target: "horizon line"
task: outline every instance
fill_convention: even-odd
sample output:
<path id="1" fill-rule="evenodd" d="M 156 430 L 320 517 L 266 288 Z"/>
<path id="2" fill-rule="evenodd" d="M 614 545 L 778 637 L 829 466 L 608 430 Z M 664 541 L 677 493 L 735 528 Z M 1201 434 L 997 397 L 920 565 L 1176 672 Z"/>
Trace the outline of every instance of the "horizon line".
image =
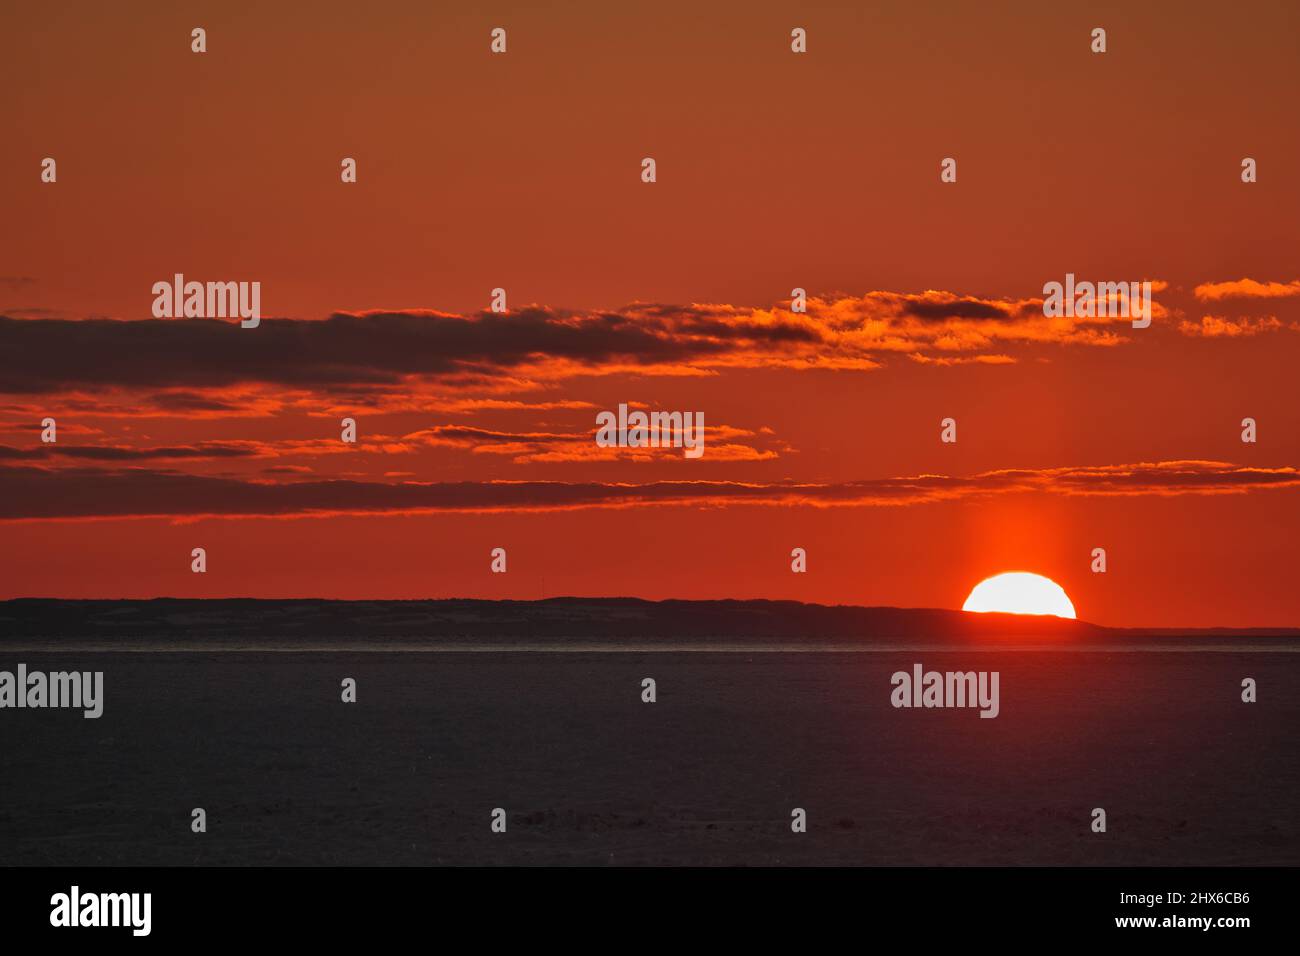
<path id="1" fill-rule="evenodd" d="M 889 605 L 835 604 L 779 598 L 648 598 L 631 595 L 607 596 L 561 595 L 533 598 L 501 598 L 466 596 L 398 598 L 269 597 L 229 595 L 215 597 L 182 597 L 162 594 L 147 598 L 129 597 L 69 597 L 25 595 L 0 599 L 0 605 L 22 602 L 98 603 L 201 602 L 220 602 L 229 601 L 275 603 L 370 604 L 473 602 L 488 604 L 537 604 L 549 602 L 633 602 L 653 605 L 674 604 L 783 604 L 830 610 L 888 611 L 972 615 L 989 618 L 1009 618 L 1059 622 L 1077 627 L 1114 631 L 1169 632 L 1199 631 L 1270 632 L 1293 632 L 1300 636 L 1300 625 L 1243 625 L 1221 624 L 1190 626 L 1168 625 L 1120 625 L 1102 624 L 1080 618 L 1068 618 L 1050 614 L 990 611 L 968 611 L 958 608 Z"/>

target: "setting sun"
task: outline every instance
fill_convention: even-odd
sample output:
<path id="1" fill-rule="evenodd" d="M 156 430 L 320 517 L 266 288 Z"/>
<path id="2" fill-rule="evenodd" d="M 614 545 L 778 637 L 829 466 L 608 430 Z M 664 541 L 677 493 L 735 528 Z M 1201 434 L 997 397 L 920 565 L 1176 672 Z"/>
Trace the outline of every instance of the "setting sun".
<path id="1" fill-rule="evenodd" d="M 1039 615 L 1050 615 L 1072 619 L 1076 618 L 1075 608 L 1063 589 L 1048 577 L 1028 572 L 1006 572 L 985 579 L 974 587 L 961 610 L 975 612 L 998 612 Z"/>

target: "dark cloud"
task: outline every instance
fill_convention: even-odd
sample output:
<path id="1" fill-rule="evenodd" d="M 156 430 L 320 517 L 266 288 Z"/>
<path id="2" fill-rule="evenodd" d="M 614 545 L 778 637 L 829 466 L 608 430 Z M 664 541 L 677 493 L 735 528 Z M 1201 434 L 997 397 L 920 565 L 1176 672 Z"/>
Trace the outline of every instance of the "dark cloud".
<path id="1" fill-rule="evenodd" d="M 1005 493 L 1045 492 L 1096 495 L 1162 495 L 1239 493 L 1266 489 L 1300 487 L 1300 470 L 1248 468 L 1220 462 L 1187 461 L 1056 469 L 995 471 L 966 477 L 934 476 L 896 477 L 837 483 L 752 483 L 725 481 L 663 481 L 642 484 L 532 481 L 510 482 L 387 483 L 355 480 L 251 481 L 233 477 L 188 475 L 144 468 L 113 471 L 89 468 L 52 470 L 20 466 L 0 468 L 0 520 L 140 516 L 280 516 L 343 513 L 393 513 L 431 511 L 517 511 L 599 507 L 708 504 L 901 505 Z"/>
<path id="2" fill-rule="evenodd" d="M 412 439 L 439 440 L 470 446 L 489 444 L 508 444 L 525 443 L 539 445 L 554 443 L 567 444 L 577 442 L 592 442 L 592 431 L 579 433 L 504 432 L 469 426 L 449 425 L 430 428 L 407 437 Z"/>
<path id="3" fill-rule="evenodd" d="M 216 397 L 207 396 L 192 392 L 182 391 L 158 392 L 147 397 L 147 403 L 153 408 L 160 411 L 175 412 L 230 412 L 237 413 L 244 410 L 239 404 Z"/>
<path id="4" fill-rule="evenodd" d="M 639 328 L 631 317 L 617 316 L 615 321 L 571 318 L 542 309 L 526 309 L 503 315 L 487 314 L 472 318 L 433 313 L 336 314 L 325 320 L 264 319 L 257 329 L 242 329 L 237 322 L 201 319 L 95 320 L 21 320 L 0 316 L 0 353 L 23 356 L 23 361 L 0 365 L 0 392 L 35 394 L 78 388 L 133 387 L 196 389 L 256 382 L 302 387 L 367 384 L 397 384 L 408 375 L 497 374 L 532 361 L 559 359 L 595 364 L 617 361 L 635 365 L 661 363 L 726 349 L 719 343 L 680 339 Z"/>
<path id="5" fill-rule="evenodd" d="M 972 299 L 957 299 L 941 302 L 932 302 L 912 299 L 905 302 L 902 307 L 903 314 L 925 319 L 943 319 L 956 318 L 979 319 L 997 319 L 1010 317 L 1011 311 L 995 303 Z"/>
<path id="6" fill-rule="evenodd" d="M 265 317 L 256 329 L 245 329 L 235 320 L 183 319 L 114 320 L 0 317 L 0 353 L 23 357 L 0 365 L 0 392 L 33 396 L 126 389 L 154 391 L 153 408 L 180 413 L 231 410 L 227 397 L 209 394 L 215 389 L 252 385 L 331 393 L 381 403 L 410 388 L 411 379 L 430 379 L 447 386 L 489 386 L 512 380 L 562 377 L 585 371 L 743 367 L 872 369 L 882 354 L 942 355 L 995 353 L 1004 344 L 1072 343 L 1110 346 L 1120 340 L 1104 320 L 1050 321 L 1022 300 L 987 300 L 932 290 L 917 294 L 870 292 L 858 297 L 808 298 L 806 312 L 725 305 L 634 303 L 622 309 L 580 313 L 532 305 L 506 314 L 453 315 L 434 311 L 339 313 L 320 321 Z"/>
<path id="7" fill-rule="evenodd" d="M 0 445 L 0 459 L 15 460 L 38 460 L 59 457 L 75 459 L 116 462 L 167 459 L 213 459 L 254 457 L 264 452 L 253 443 L 205 442 L 190 446 L 169 446 L 134 448 L 129 446 L 44 444 L 28 448 L 18 448 Z"/>

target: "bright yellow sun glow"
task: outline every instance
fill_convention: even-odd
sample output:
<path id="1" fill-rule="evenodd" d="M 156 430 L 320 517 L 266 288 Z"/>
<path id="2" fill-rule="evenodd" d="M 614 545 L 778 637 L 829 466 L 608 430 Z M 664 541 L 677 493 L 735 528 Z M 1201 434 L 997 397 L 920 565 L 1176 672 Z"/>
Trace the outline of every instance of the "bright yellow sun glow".
<path id="1" fill-rule="evenodd" d="M 998 612 L 1039 615 L 1050 615 L 1072 619 L 1076 618 L 1075 608 L 1062 588 L 1048 577 L 1028 572 L 1006 572 L 987 578 L 976 585 L 962 607 L 962 611 L 981 612 Z"/>

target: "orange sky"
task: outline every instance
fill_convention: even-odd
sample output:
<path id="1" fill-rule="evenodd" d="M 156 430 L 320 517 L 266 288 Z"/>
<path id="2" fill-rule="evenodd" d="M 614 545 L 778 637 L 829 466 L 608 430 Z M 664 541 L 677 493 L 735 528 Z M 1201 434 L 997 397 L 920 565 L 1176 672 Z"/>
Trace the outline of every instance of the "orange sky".
<path id="1" fill-rule="evenodd" d="M 137 4 L 130 17 L 93 3 L 1 13 L 0 306 L 0 597 L 300 596 L 363 597 L 602 595 L 793 598 L 826 602 L 957 607 L 977 580 L 1003 569 L 1036 570 L 1062 583 L 1084 619 L 1115 625 L 1298 624 L 1300 268 L 1297 8 L 1293 3 L 1195 4 L 758 4 L 558 5 L 355 5 Z M 670 449 L 637 454 L 595 448 L 595 415 L 622 402 L 705 414 L 706 454 L 695 462 Z M 1042 317 L 1042 285 L 1071 273 L 1089 281 L 1155 281 L 1153 326 L 1135 331 L 1126 319 L 1052 320 Z M 181 271 L 188 279 L 262 282 L 262 326 L 217 319 L 151 319 L 152 284 Z M 509 573 L 490 574 L 488 551 L 508 548 Z M 485 312 L 496 286 L 508 290 L 508 315 Z M 358 446 L 338 441 L 343 416 L 358 420 Z M 508 29 L 508 53 L 489 53 L 491 27 Z M 808 574 L 789 571 L 793 546 L 809 550 Z M 940 444 L 939 421 L 958 419 L 958 443 Z M 808 29 L 808 54 L 789 51 L 793 26 Z M 1108 53 L 1089 52 L 1092 27 L 1108 29 Z M 43 417 L 58 419 L 57 445 L 38 440 Z M 358 183 L 340 183 L 342 157 L 358 159 Z M 939 161 L 957 158 L 958 182 L 939 182 Z M 190 52 L 192 27 L 207 28 L 208 53 Z M 811 296 L 806 315 L 789 311 L 795 285 Z M 1090 573 L 1090 551 L 1107 548 L 1108 573 Z M 195 546 L 209 551 L 205 576 L 188 570 Z M 1260 423 L 1256 445 L 1239 441 L 1245 416 Z M 1240 182 L 1244 156 L 1258 160 L 1259 182 Z M 640 182 L 642 157 L 657 159 L 658 182 Z M 42 158 L 57 159 L 58 182 L 40 182 Z"/>

